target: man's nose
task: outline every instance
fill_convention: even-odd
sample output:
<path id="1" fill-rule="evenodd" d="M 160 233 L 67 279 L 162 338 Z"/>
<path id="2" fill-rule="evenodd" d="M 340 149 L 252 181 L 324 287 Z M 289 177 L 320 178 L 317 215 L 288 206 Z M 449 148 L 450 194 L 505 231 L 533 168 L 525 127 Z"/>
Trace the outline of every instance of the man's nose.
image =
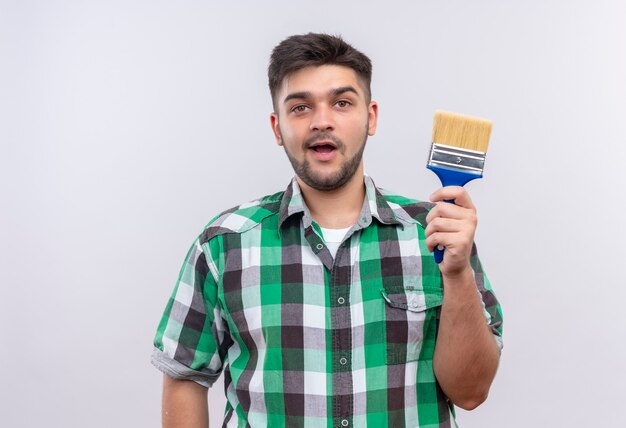
<path id="1" fill-rule="evenodd" d="M 328 107 L 322 106 L 318 106 L 314 111 L 311 120 L 310 127 L 311 131 L 325 131 L 334 129 L 334 124 L 332 110 Z"/>

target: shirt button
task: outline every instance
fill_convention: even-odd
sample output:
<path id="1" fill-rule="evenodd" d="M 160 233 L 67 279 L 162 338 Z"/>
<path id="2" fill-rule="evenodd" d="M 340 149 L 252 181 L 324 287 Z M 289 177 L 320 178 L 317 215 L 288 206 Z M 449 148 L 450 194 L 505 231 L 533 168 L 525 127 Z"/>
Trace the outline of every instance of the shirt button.
<path id="1" fill-rule="evenodd" d="M 413 308 L 417 308 L 419 306 L 418 302 L 414 301 L 411 304 L 411 305 Z"/>
<path id="2" fill-rule="evenodd" d="M 343 419 L 341 422 L 341 424 L 343 427 L 347 427 L 349 425 L 349 421 L 347 419 Z"/>
<path id="3" fill-rule="evenodd" d="M 339 297 L 337 300 L 337 301 L 339 304 L 343 304 L 345 303 L 345 299 L 343 297 Z"/>
<path id="4" fill-rule="evenodd" d="M 340 364 L 343 365 L 347 364 L 347 359 L 345 357 L 341 357 L 339 361 Z"/>
<path id="5" fill-rule="evenodd" d="M 317 250 L 322 250 L 324 246 L 322 245 L 324 244 L 318 243 L 316 246 Z"/>

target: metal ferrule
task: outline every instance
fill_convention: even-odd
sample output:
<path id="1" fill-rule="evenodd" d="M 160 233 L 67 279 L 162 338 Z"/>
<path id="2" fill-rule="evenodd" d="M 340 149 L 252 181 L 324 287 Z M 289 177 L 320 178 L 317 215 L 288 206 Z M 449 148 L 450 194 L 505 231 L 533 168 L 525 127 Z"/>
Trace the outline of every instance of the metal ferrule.
<path id="1" fill-rule="evenodd" d="M 433 143 L 431 147 L 428 164 L 470 173 L 481 175 L 483 171 L 485 158 L 485 153 L 477 151 Z"/>

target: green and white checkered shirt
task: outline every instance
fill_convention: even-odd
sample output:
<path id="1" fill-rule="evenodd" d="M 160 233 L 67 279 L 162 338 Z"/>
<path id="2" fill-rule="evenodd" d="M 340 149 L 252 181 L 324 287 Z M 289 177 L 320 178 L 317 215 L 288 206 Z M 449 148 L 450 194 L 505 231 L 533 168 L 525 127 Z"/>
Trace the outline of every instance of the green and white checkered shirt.
<path id="1" fill-rule="evenodd" d="M 455 427 L 453 406 L 445 397 L 434 376 L 433 357 L 443 293 L 440 270 L 425 245 L 425 217 L 433 204 L 411 200 L 376 188 L 370 177 L 365 175 L 366 197 L 357 223 L 349 230 L 334 259 L 325 245 L 320 228 L 312 219 L 294 178 L 287 190 L 226 211 L 210 222 L 191 247 L 154 339 L 153 365 L 172 377 L 188 379 L 209 387 L 224 370 L 227 403 L 224 420 L 225 427 Z M 471 262 L 484 306 L 485 318 L 501 347 L 502 318 L 500 309 L 474 249 Z"/>

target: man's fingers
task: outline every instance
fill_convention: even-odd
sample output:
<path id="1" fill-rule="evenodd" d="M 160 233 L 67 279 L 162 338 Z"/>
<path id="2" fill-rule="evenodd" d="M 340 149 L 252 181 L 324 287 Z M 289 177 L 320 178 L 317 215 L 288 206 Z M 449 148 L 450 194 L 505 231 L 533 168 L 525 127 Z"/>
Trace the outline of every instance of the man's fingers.
<path id="1" fill-rule="evenodd" d="M 438 202 L 435 207 L 432 208 L 426 218 L 426 222 L 431 223 L 434 219 L 439 217 L 460 220 L 466 220 L 473 224 L 477 224 L 477 220 L 476 211 L 472 208 L 466 208 L 453 204 L 442 202 Z"/>
<path id="2" fill-rule="evenodd" d="M 433 202 L 447 201 L 452 200 L 457 205 L 465 208 L 474 209 L 474 206 L 470 197 L 466 190 L 462 187 L 458 186 L 447 186 L 439 189 L 430 195 L 430 200 Z"/>
<path id="3" fill-rule="evenodd" d="M 441 250 L 442 249 L 455 249 L 459 248 L 458 240 L 454 233 L 448 232 L 435 232 L 427 237 L 426 241 L 426 245 L 429 251 L 433 252 L 435 247 L 439 246 Z"/>
<path id="4" fill-rule="evenodd" d="M 463 228 L 463 221 L 456 219 L 439 217 L 435 217 L 433 220 L 428 223 L 424 233 L 428 236 L 436 232 L 460 232 Z"/>
<path id="5" fill-rule="evenodd" d="M 425 242 L 427 247 L 430 252 L 433 252 L 435 247 L 439 245 L 439 240 L 437 234 L 430 234 L 432 235 L 428 236 Z M 445 247 L 441 246 L 441 250 Z"/>
<path id="6" fill-rule="evenodd" d="M 455 246 L 465 244 L 473 241 L 474 230 L 472 227 L 468 227 L 467 223 L 461 220 L 437 218 L 430 223 L 428 225 L 425 230 L 425 235 L 427 239 L 427 245 L 431 242 L 430 250 L 436 244 L 446 246 L 452 244 Z"/>

